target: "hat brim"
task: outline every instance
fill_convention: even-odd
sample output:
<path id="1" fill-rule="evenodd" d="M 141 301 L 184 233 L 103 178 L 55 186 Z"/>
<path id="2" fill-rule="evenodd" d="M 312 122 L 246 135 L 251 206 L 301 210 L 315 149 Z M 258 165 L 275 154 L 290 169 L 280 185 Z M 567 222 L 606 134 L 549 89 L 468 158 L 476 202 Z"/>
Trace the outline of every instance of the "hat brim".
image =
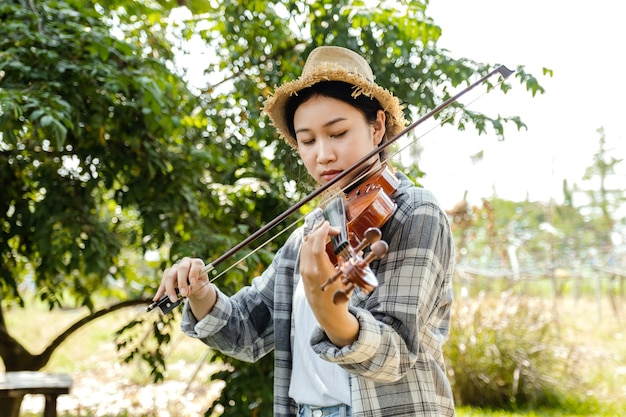
<path id="1" fill-rule="evenodd" d="M 268 97 L 264 103 L 263 110 L 268 116 L 282 138 L 296 150 L 298 141 L 290 134 L 285 114 L 286 106 L 290 98 L 302 90 L 324 81 L 342 81 L 354 85 L 352 96 L 356 98 L 362 94 L 378 101 L 386 114 L 386 137 L 392 137 L 399 133 L 406 125 L 401 106 L 398 99 L 390 92 L 359 74 L 350 72 L 343 67 L 328 63 L 324 63 L 296 80 L 288 82 L 277 88 L 272 96 Z"/>

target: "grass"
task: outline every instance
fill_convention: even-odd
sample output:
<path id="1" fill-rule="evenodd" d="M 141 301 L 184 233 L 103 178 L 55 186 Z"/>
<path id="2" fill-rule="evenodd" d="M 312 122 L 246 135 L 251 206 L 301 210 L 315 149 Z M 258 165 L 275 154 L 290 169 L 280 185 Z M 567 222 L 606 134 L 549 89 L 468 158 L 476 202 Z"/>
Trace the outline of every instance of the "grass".
<path id="1" fill-rule="evenodd" d="M 518 410 L 514 411 L 486 410 L 464 407 L 459 407 L 456 414 L 460 417 L 588 417 L 611 417 L 626 416 L 626 331 L 620 317 L 615 314 L 608 299 L 599 304 L 592 299 L 565 297 L 553 303 L 557 319 L 555 323 L 564 342 L 576 346 L 583 355 L 582 371 L 589 387 L 588 400 L 582 404 L 573 404 L 570 410 Z M 139 314 L 144 314 L 142 309 L 129 309 L 99 319 L 74 334 L 57 350 L 45 370 L 56 372 L 65 372 L 75 375 L 104 366 L 110 368 L 120 366 L 113 338 L 113 332 Z M 85 310 L 61 310 L 49 311 L 44 307 L 35 303 L 25 310 L 14 308 L 6 313 L 7 325 L 12 336 L 21 342 L 31 352 L 39 352 L 59 333 L 74 321 L 86 314 Z M 206 347 L 198 341 L 182 336 L 178 329 L 168 355 L 168 364 L 178 364 L 187 369 L 194 369 L 202 360 L 207 351 Z M 149 370 L 134 365 L 121 372 L 137 384 L 146 384 L 149 379 Z M 189 382 L 190 376 L 180 371 L 181 367 L 170 365 L 167 379 Z M 110 417 L 136 417 L 126 409 L 123 413 L 110 414 Z M 203 385 L 205 376 L 196 377 L 196 385 Z M 22 415 L 28 417 L 41 414 L 27 412 Z M 89 411 L 84 408 L 81 416 L 90 416 Z M 176 416 L 175 410 L 170 410 L 170 415 Z M 66 416 L 78 414 L 69 411 Z M 141 415 L 157 415 L 145 413 Z"/>
<path id="2" fill-rule="evenodd" d="M 626 415 L 626 407 L 618 408 L 611 407 L 607 408 L 601 407 L 594 410 L 567 411 L 551 409 L 519 411 L 514 412 L 510 411 L 477 409 L 461 407 L 456 409 L 457 417 L 622 417 Z"/>
<path id="3" fill-rule="evenodd" d="M 617 314 L 611 310 L 609 300 L 602 300 L 599 304 L 593 300 L 581 300 L 563 299 L 558 302 L 556 306 L 558 312 L 559 327 L 561 336 L 566 343 L 577 347 L 585 360 L 580 364 L 583 368 L 581 372 L 585 375 L 590 386 L 589 396 L 601 404 L 620 403 L 623 411 L 626 405 L 626 340 L 626 328 L 621 317 L 624 313 L 623 309 Z M 622 412 L 619 416 L 626 416 L 626 412 Z"/>

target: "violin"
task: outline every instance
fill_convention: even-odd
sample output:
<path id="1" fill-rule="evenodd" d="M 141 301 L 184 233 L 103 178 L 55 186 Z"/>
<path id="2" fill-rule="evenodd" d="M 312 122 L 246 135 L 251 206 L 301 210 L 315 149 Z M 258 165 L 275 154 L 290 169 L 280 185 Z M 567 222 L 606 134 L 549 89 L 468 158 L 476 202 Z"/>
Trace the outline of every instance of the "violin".
<path id="1" fill-rule="evenodd" d="M 382 253 L 382 246 L 374 243 L 380 242 L 376 230 L 389 218 L 384 219 L 385 215 L 378 217 L 378 210 L 379 204 L 388 205 L 379 189 L 385 191 L 387 187 L 393 188 L 393 181 L 386 182 L 394 175 L 387 175 L 386 168 L 381 174 L 372 176 L 383 183 L 371 187 L 365 186 L 358 186 L 349 192 L 347 197 L 348 205 L 345 218 L 349 224 L 352 220 L 362 218 L 347 227 L 348 243 L 351 239 L 356 245 L 351 250 L 357 254 L 367 245 L 371 245 L 370 255 L 365 258 L 351 257 L 352 263 L 345 261 L 341 250 L 338 252 L 342 262 L 336 275 L 329 278 L 330 282 L 341 276 L 349 285 L 360 285 L 367 291 L 376 287 L 376 283 L 366 278 L 368 272 L 362 264 L 372 257 L 383 257 L 387 250 Z M 200 272 L 200 275 L 215 271 L 215 267 L 231 257 L 240 250 L 270 230 L 306 204 L 332 187 L 345 177 L 361 168 L 372 158 L 394 143 L 427 120 L 436 115 L 456 101 L 461 97 L 496 74 L 500 74 L 504 80 L 515 72 L 502 65 L 485 75 L 442 103 L 362 157 L 327 183 L 321 186 L 268 223 L 210 263 Z M 150 311 L 159 307 L 164 314 L 168 313 L 181 303 L 182 297 L 174 302 L 170 301 L 168 296 L 164 295 L 161 299 L 149 305 L 145 311 Z M 336 248 L 326 251 L 337 260 Z M 380 211 L 386 213 L 390 217 L 394 210 L 384 209 Z M 370 180 L 365 183 L 371 185 Z M 367 196 L 361 200 L 362 195 Z M 357 273 L 352 272 L 353 268 Z"/>
<path id="2" fill-rule="evenodd" d="M 378 282 L 369 268 L 369 264 L 374 260 L 384 257 L 388 250 L 388 244 L 381 239 L 382 235 L 380 229 L 395 212 L 397 206 L 390 196 L 397 189 L 399 182 L 388 166 L 384 165 L 376 172 L 359 183 L 345 195 L 340 195 L 330 200 L 324 210 L 324 215 L 331 225 L 339 229 L 341 233 L 330 238 L 326 248 L 327 255 L 338 271 L 321 286 L 322 291 L 336 279 L 341 278 L 345 288 L 337 291 L 333 294 L 333 302 L 346 301 L 349 293 L 357 286 L 368 294 L 378 286 Z M 360 254 L 367 246 L 371 247 L 369 253 L 364 257 Z"/>

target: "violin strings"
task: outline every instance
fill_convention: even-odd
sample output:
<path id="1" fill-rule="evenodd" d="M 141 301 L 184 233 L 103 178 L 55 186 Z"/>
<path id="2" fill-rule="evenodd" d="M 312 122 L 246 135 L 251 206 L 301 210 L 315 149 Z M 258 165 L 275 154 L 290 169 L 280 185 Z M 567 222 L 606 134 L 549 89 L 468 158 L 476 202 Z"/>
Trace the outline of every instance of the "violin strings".
<path id="1" fill-rule="evenodd" d="M 208 284 L 213 282 L 243 262 L 250 257 L 255 254 L 284 233 L 289 230 L 305 218 L 302 216 L 293 222 L 285 227 L 284 229 L 277 233 L 273 235 L 259 246 L 251 251 L 246 255 L 230 266 L 226 268 L 221 272 L 217 274 L 213 277 L 205 284 L 197 289 L 199 290 Z"/>

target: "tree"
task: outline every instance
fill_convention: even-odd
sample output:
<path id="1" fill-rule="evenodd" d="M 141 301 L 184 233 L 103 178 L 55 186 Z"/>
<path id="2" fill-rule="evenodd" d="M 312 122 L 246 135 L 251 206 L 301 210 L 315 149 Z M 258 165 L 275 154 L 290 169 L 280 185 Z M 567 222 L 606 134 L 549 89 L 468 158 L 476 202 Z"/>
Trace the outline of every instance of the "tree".
<path id="1" fill-rule="evenodd" d="M 261 111 L 262 103 L 274 86 L 297 76 L 308 51 L 321 44 L 343 45 L 362 52 L 371 61 L 380 84 L 393 90 L 408 105 L 407 116 L 424 114 L 478 75 L 484 75 L 492 66 L 463 58 L 454 60 L 436 45 L 441 30 L 426 14 L 427 2 L 415 1 L 367 6 L 362 1 L 316 2 L 162 0 L 154 2 L 51 0 L 34 1 L 6 0 L 0 6 L 0 212 L 0 275 L 2 302 L 0 312 L 0 354 L 7 370 L 42 369 L 57 346 L 74 330 L 109 311 L 146 302 L 154 293 L 160 270 L 182 256 L 210 257 L 223 253 L 311 189 L 286 172 L 307 176 L 290 149 L 279 140 Z M 41 354 L 33 354 L 11 337 L 4 321 L 4 308 L 29 301 L 22 284 L 31 280 L 38 298 L 52 308 L 71 306 L 86 308 L 85 318 L 62 334 Z M 267 264 L 281 237 L 257 253 L 247 247 L 238 255 L 252 255 L 222 278 L 219 285 L 233 292 Z M 191 40 L 205 45 L 212 56 L 206 65 L 207 85 L 190 85 L 175 56 L 188 54 Z M 520 118 L 484 115 L 463 110 L 450 120 L 451 110 L 437 116 L 463 128 L 473 124 L 479 132 L 491 129 L 503 136 L 506 122 L 523 128 Z M 173 320 L 154 314 L 129 324 L 128 330 L 140 324 L 154 326 L 159 342 L 168 342 L 156 322 Z M 533 94 L 544 91 L 535 78 L 519 66 L 515 77 Z M 152 361 L 157 377 L 162 377 L 162 358 L 156 345 L 145 357 Z M 121 343 L 130 359 L 141 349 L 130 341 Z M 144 253 L 159 253 L 156 268 L 141 260 Z M 500 86 L 505 91 L 512 87 L 507 81 Z M 16 402 L 10 402 L 3 403 L 15 411 Z"/>
<path id="2" fill-rule="evenodd" d="M 15 2 L 5 2 L 0 6 L 1 34 L 0 126 L 1 234 L 0 276 L 2 284 L 2 308 L 0 312 L 0 354 L 7 370 L 36 370 L 45 366 L 55 349 L 76 329 L 108 312 L 127 306 L 145 303 L 158 281 L 148 266 L 128 262 L 134 251 L 161 250 L 173 258 L 208 253 L 209 246 L 220 250 L 230 244 L 232 233 L 262 221 L 263 206 L 280 206 L 280 191 L 263 184 L 257 188 L 235 182 L 235 166 L 250 166 L 243 155 L 223 153 L 218 148 L 206 152 L 207 118 L 200 110 L 200 99 L 191 93 L 180 75 L 172 71 L 172 46 L 158 30 L 146 31 L 150 26 L 131 27 L 130 14 L 123 26 L 129 39 L 118 39 L 111 30 L 115 11 L 105 17 L 92 6 L 79 10 L 69 2 Z M 37 290 L 37 297 L 51 308 L 84 306 L 87 316 L 61 334 L 41 353 L 33 354 L 12 337 L 4 322 L 4 308 L 13 304 L 23 305 L 26 299 L 22 284 L 31 280 Z M 2 409 L 17 410 L 20 402 L 2 398 Z M 246 211 L 259 214 L 245 218 Z M 220 220 L 207 223 L 213 215 Z M 125 291 L 116 290 L 120 281 Z M 265 197 L 255 191 L 267 190 Z M 150 11 L 142 8 L 140 15 Z"/>
<path id="3" fill-rule="evenodd" d="M 626 200 L 626 192 L 618 181 L 617 166 L 624 160 L 613 157 L 612 150 L 607 147 L 606 135 L 603 128 L 596 130 L 599 135 L 599 147 L 593 158 L 593 164 L 586 168 L 582 186 L 574 186 L 573 194 L 581 200 L 581 210 L 588 220 L 588 224 L 594 232 L 597 244 L 608 257 L 613 256 L 613 244 L 614 236 L 623 232 L 624 221 L 619 219 L 616 215 Z"/>
<path id="4" fill-rule="evenodd" d="M 621 293 L 623 297 L 626 272 L 623 266 L 626 259 L 626 221 L 623 215 L 626 205 L 626 193 L 623 182 L 623 176 L 619 174 L 619 165 L 624 161 L 613 156 L 614 152 L 608 146 L 606 136 L 603 128 L 599 128 L 597 132 L 599 136 L 597 152 L 593 156 L 593 164 L 586 168 L 582 185 L 575 184 L 571 193 L 574 201 L 578 201 L 580 205 L 579 209 L 583 217 L 583 233 L 592 242 L 584 255 L 594 275 L 597 295 L 601 292 L 600 277 L 609 277 L 609 295 L 611 306 L 616 317 L 620 316 L 620 301 L 615 295 Z"/>

